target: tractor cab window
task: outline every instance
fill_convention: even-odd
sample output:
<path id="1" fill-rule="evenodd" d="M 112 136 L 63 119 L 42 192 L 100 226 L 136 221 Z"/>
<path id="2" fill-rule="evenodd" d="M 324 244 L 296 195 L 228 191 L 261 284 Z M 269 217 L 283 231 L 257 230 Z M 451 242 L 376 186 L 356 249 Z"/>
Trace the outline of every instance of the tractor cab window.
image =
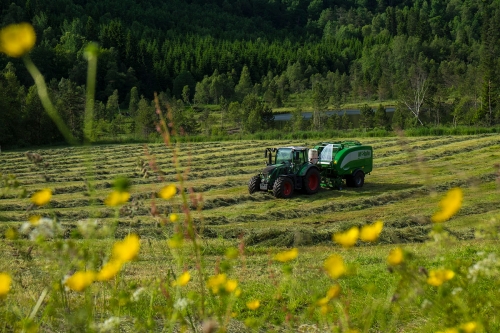
<path id="1" fill-rule="evenodd" d="M 282 148 L 277 151 L 275 164 L 287 163 L 291 163 L 292 161 L 292 153 L 291 148 Z"/>

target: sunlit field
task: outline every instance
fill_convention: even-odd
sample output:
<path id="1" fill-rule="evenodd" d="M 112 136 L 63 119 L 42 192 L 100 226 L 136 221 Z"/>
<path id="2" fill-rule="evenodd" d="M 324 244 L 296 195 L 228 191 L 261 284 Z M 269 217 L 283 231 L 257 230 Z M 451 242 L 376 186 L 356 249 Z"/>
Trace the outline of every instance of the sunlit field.
<path id="1" fill-rule="evenodd" d="M 497 233 L 500 204 L 499 185 L 500 135 L 478 135 L 472 136 L 367 138 L 359 140 L 374 147 L 374 168 L 362 188 L 323 189 L 316 195 L 296 194 L 289 200 L 275 199 L 271 193 L 248 194 L 247 182 L 265 166 L 264 148 L 294 145 L 312 146 L 318 142 L 266 141 L 246 141 L 182 144 L 138 144 L 59 148 L 1 152 L 0 163 L 3 185 L 0 209 L 1 258 L 0 272 L 7 272 L 13 281 L 0 302 L 1 330 L 80 331 L 168 331 L 237 332 L 256 331 L 325 332 L 428 332 L 454 329 L 458 332 L 494 332 L 500 327 L 496 314 L 500 304 L 493 294 L 498 290 Z M 121 249 L 128 249 L 126 235 L 139 235 L 140 251 L 121 262 L 119 270 L 106 279 L 93 278 L 79 290 L 67 280 L 77 272 L 94 271 L 98 274 L 119 255 Z M 383 221 L 383 229 L 374 242 L 359 240 L 351 247 L 332 240 L 332 236 L 358 227 L 362 230 L 377 221 Z M 432 218 L 451 191 L 459 187 L 463 195 L 459 210 L 444 223 L 432 223 Z M 36 205 L 32 196 L 45 188 L 52 192 L 48 203 Z M 122 201 L 110 202 L 110 195 L 116 192 L 128 194 Z M 165 189 L 172 185 L 177 190 L 166 195 Z M 401 258 L 394 257 L 395 249 L 400 251 Z M 332 254 L 342 262 L 332 262 Z M 342 138 L 324 138 L 328 141 Z"/>

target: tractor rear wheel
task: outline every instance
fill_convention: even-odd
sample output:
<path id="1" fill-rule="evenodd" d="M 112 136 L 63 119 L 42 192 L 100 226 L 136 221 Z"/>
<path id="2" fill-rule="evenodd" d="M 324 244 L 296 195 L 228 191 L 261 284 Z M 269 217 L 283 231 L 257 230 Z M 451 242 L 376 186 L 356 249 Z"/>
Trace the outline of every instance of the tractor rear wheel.
<path id="1" fill-rule="evenodd" d="M 353 186 L 359 188 L 363 186 L 364 185 L 364 181 L 365 175 L 363 171 L 359 170 L 352 176 L 352 178 Z"/>
<path id="2" fill-rule="evenodd" d="M 259 175 L 256 175 L 251 178 L 248 184 L 249 195 L 250 194 L 252 194 L 260 190 L 260 187 L 261 179 Z"/>
<path id="3" fill-rule="evenodd" d="M 273 193 L 276 198 L 289 198 L 291 197 L 293 193 L 294 187 L 293 183 L 291 179 L 287 177 L 279 177 L 275 182 L 273 188 Z"/>
<path id="4" fill-rule="evenodd" d="M 316 168 L 312 168 L 307 171 L 307 172 L 304 178 L 303 179 L 303 188 L 306 194 L 314 194 L 318 192 L 320 188 L 321 178 L 321 176 L 319 172 Z"/>

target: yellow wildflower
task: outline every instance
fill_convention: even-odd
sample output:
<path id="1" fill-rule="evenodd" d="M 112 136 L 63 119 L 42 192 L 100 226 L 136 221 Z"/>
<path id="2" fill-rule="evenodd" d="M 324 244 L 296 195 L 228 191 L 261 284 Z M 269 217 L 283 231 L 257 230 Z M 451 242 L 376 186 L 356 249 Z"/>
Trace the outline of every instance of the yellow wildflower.
<path id="1" fill-rule="evenodd" d="M 124 240 L 116 242 L 113 247 L 112 254 L 114 259 L 123 262 L 127 262 L 133 260 L 138 254 L 140 248 L 140 244 L 139 237 L 135 234 L 130 234 L 124 238 Z"/>
<path id="2" fill-rule="evenodd" d="M 10 291 L 11 285 L 12 280 L 9 274 L 5 273 L 0 273 L 0 298 L 4 298 L 8 293 Z"/>
<path id="3" fill-rule="evenodd" d="M 190 281 L 191 277 L 189 271 L 185 271 L 171 284 L 174 286 L 184 286 Z"/>
<path id="4" fill-rule="evenodd" d="M 38 225 L 41 218 L 42 217 L 38 215 L 34 215 L 29 217 L 29 223 L 30 221 L 31 225 L 36 226 Z"/>
<path id="5" fill-rule="evenodd" d="M 13 228 L 10 228 L 5 231 L 5 238 L 11 240 L 17 239 L 18 235 L 17 231 Z"/>
<path id="6" fill-rule="evenodd" d="M 94 282 L 96 274 L 94 272 L 90 271 L 78 271 L 66 280 L 64 284 L 70 289 L 74 291 L 80 292 L 84 290 Z"/>
<path id="7" fill-rule="evenodd" d="M 166 200 L 170 199 L 177 193 L 177 189 L 176 186 L 171 184 L 162 188 L 158 193 L 159 197 L 160 197 Z"/>
<path id="8" fill-rule="evenodd" d="M 172 223 L 176 223 L 177 222 L 179 218 L 178 214 L 173 213 L 169 215 L 169 219 Z"/>
<path id="9" fill-rule="evenodd" d="M 348 231 L 341 233 L 337 233 L 333 235 L 333 240 L 337 243 L 341 245 L 346 248 L 352 247 L 356 244 L 359 234 L 359 228 L 357 227 L 353 227 L 348 230 Z"/>
<path id="10" fill-rule="evenodd" d="M 383 222 L 381 221 L 376 221 L 376 222 L 370 225 L 366 225 L 361 228 L 360 235 L 360 239 L 367 242 L 373 242 L 377 240 L 383 228 Z"/>
<path id="11" fill-rule="evenodd" d="M 229 279 L 225 284 L 225 290 L 229 293 L 231 293 L 236 290 L 236 289 L 238 285 L 238 281 L 234 279 Z"/>
<path id="12" fill-rule="evenodd" d="M 472 321 L 470 322 L 465 323 L 461 325 L 460 324 L 460 328 L 466 333 L 472 333 L 476 332 L 477 328 L 478 328 L 478 324 L 476 322 Z"/>
<path id="13" fill-rule="evenodd" d="M 463 191 L 459 188 L 451 188 L 447 193 L 445 197 L 440 201 L 439 205 L 441 208 L 441 210 L 435 213 L 431 218 L 432 222 L 436 223 L 440 223 L 448 220 L 454 215 L 458 212 L 462 205 L 463 197 Z"/>
<path id="14" fill-rule="evenodd" d="M 346 270 L 342 257 L 336 254 L 333 254 L 325 260 L 324 265 L 324 267 L 327 273 L 331 278 L 336 279 L 345 274 Z"/>
<path id="15" fill-rule="evenodd" d="M 402 263 L 404 258 L 404 254 L 401 248 L 397 247 L 390 250 L 387 260 L 388 264 L 392 266 L 396 266 Z"/>
<path id="16" fill-rule="evenodd" d="M 125 192 L 117 191 L 116 190 L 112 192 L 108 195 L 108 197 L 104 200 L 105 205 L 113 207 L 124 204 L 128 201 L 130 197 L 130 193 L 129 192 Z"/>
<path id="17" fill-rule="evenodd" d="M 258 300 L 253 300 L 251 301 L 250 301 L 246 303 L 248 309 L 249 308 L 251 310 L 255 310 L 259 308 L 260 306 L 260 301 Z"/>
<path id="18" fill-rule="evenodd" d="M 330 299 L 337 298 L 340 293 L 340 285 L 338 284 L 334 284 L 336 285 L 331 286 L 327 292 L 327 293 L 326 297 Z"/>
<path id="19" fill-rule="evenodd" d="M 238 297 L 240 296 L 242 292 L 240 288 L 236 288 L 235 292 L 234 290 L 234 294 L 237 298 Z"/>
<path id="20" fill-rule="evenodd" d="M 218 294 L 221 287 L 221 286 L 225 284 L 227 280 L 227 277 L 225 273 L 224 273 L 209 277 L 208 281 L 207 282 L 207 287 L 211 289 L 212 293 L 217 294 Z"/>
<path id="21" fill-rule="evenodd" d="M 36 40 L 36 36 L 35 31 L 32 25 L 28 23 L 21 23 L 19 24 L 12 24 L 7 26 L 0 31 L 0 52 L 4 53 L 11 57 L 20 57 L 29 51 L 34 47 Z"/>
<path id="22" fill-rule="evenodd" d="M 46 204 L 50 201 L 52 196 L 52 192 L 51 189 L 45 189 L 38 191 L 32 195 L 31 200 L 33 203 L 39 206 L 42 206 Z"/>
<path id="23" fill-rule="evenodd" d="M 274 259 L 277 261 L 283 262 L 287 262 L 295 259 L 298 255 L 298 249 L 296 248 L 294 248 L 288 251 L 284 251 L 279 253 L 274 256 Z"/>
<path id="24" fill-rule="evenodd" d="M 121 269 L 122 265 L 122 262 L 117 260 L 111 260 L 103 266 L 96 276 L 96 280 L 101 281 L 106 281 L 110 280 L 116 276 Z"/>
<path id="25" fill-rule="evenodd" d="M 429 278 L 427 279 L 427 283 L 434 286 L 439 286 L 443 284 L 445 282 L 452 279 L 455 275 L 455 274 L 452 270 L 444 269 L 438 269 L 436 270 L 431 270 L 429 273 Z"/>

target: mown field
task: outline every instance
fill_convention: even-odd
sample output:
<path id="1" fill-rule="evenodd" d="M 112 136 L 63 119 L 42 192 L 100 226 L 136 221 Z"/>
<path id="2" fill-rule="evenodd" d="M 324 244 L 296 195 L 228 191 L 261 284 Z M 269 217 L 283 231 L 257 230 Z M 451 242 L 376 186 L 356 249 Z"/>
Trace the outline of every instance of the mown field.
<path id="1" fill-rule="evenodd" d="M 322 189 L 320 193 L 312 196 L 297 194 L 290 200 L 277 200 L 269 193 L 248 194 L 247 183 L 251 176 L 258 173 L 265 163 L 263 148 L 290 145 L 313 145 L 317 142 L 264 141 L 182 144 L 178 146 L 178 158 L 186 179 L 186 186 L 203 197 L 202 211 L 195 215 L 205 237 L 231 239 L 244 236 L 248 245 L 278 246 L 311 245 L 329 242 L 333 232 L 380 219 L 386 222 L 381 244 L 417 242 L 426 239 L 430 223 L 429 218 L 436 209 L 436 196 L 458 185 L 467 191 L 463 209 L 448 226 L 462 239 L 472 238 L 475 226 L 469 222 L 485 220 L 499 211 L 500 199 L 497 195 L 495 163 L 500 161 L 500 135 L 479 135 L 469 136 L 406 138 L 367 138 L 361 141 L 374 147 L 374 171 L 367 177 L 363 189 L 345 188 L 341 190 Z M 92 147 L 90 163 L 96 172 L 88 176 L 86 150 L 77 147 L 33 150 L 44 158 L 38 166 L 26 159 L 25 152 L 3 152 L 0 156 L 0 171 L 4 174 L 14 174 L 27 191 L 28 199 L 17 199 L 14 194 L 4 196 L 0 201 L 0 213 L 1 229 L 27 221 L 30 215 L 55 215 L 69 231 L 79 219 L 96 218 L 103 223 L 116 217 L 114 209 L 104 205 L 103 201 L 109 193 L 114 179 L 118 176 L 128 177 L 132 182 L 130 203 L 120 210 L 120 233 L 133 229 L 146 238 L 164 238 L 155 226 L 157 221 L 150 214 L 152 196 L 163 186 L 178 181 L 172 158 L 172 152 L 161 144 L 146 145 L 134 144 Z M 43 188 L 52 188 L 54 196 L 49 207 L 27 212 L 32 192 Z M 159 212 L 174 211 L 179 208 L 155 199 Z M 95 188 L 95 203 L 90 200 L 86 183 L 89 179 Z M 157 171 L 148 164 L 153 159 L 157 166 Z"/>
<path id="2" fill-rule="evenodd" d="M 298 247 L 301 252 L 296 270 L 297 280 L 317 279 L 308 289 L 297 289 L 294 301 L 299 308 L 303 300 L 319 293 L 320 286 L 328 283 L 326 277 L 319 278 L 321 264 L 329 252 L 339 252 L 364 271 L 344 286 L 352 297 L 351 308 L 354 319 L 364 316 L 366 284 L 378 286 L 372 299 L 385 298 L 394 290 L 393 279 L 386 271 L 385 258 L 390 248 L 402 244 L 421 256 L 422 264 L 435 265 L 443 261 L 469 256 L 479 251 L 496 251 L 496 241 L 477 241 L 477 234 L 500 215 L 499 169 L 500 153 L 500 135 L 486 134 L 471 136 L 365 138 L 360 140 L 374 148 L 374 170 L 366 176 L 364 188 L 323 189 L 316 195 L 297 194 L 289 200 L 275 199 L 271 193 L 248 194 L 247 185 L 249 179 L 265 165 L 264 148 L 291 145 L 312 146 L 318 142 L 266 141 L 246 141 L 179 144 L 175 152 L 161 144 L 130 144 L 31 150 L 43 156 L 43 162 L 36 164 L 28 160 L 25 151 L 2 152 L 0 156 L 0 174 L 14 174 L 28 196 L 20 200 L 13 191 L 0 198 L 0 235 L 11 227 L 18 228 L 33 215 L 56 216 L 61 223 L 66 237 L 79 238 L 76 228 L 79 221 L 97 220 L 99 225 L 111 224 L 119 220 L 115 235 L 118 239 L 131 232 L 139 233 L 143 244 L 140 259 L 127 270 L 131 276 L 145 279 L 166 272 L 162 264 L 170 260 L 162 242 L 172 234 L 172 226 L 151 215 L 152 203 L 161 217 L 173 212 L 181 212 L 181 200 L 165 201 L 154 196 L 166 184 L 177 184 L 179 170 L 184 178 L 184 184 L 191 195 L 194 220 L 204 244 L 203 250 L 209 261 L 215 263 L 227 247 L 244 244 L 248 257 L 238 274 L 247 281 L 247 288 L 263 296 L 274 288 L 269 279 L 271 253 L 290 247 Z M 424 245 L 432 228 L 430 217 L 438 208 L 439 199 L 450 189 L 459 186 L 464 190 L 464 200 L 461 210 L 443 226 L 456 240 L 453 251 L 441 252 L 442 258 L 438 259 L 434 250 Z M 332 234 L 356 226 L 361 226 L 378 220 L 384 221 L 384 228 L 376 245 L 361 243 L 355 249 L 345 250 L 332 242 Z M 118 210 L 103 204 L 110 191 L 114 180 L 119 175 L 131 180 L 131 197 L 128 203 Z M 4 241 L 0 241 L 4 255 L 0 261 L 0 266 L 28 276 L 25 281 L 35 281 L 37 272 L 28 270 L 29 265 Z M 399 332 L 426 331 L 437 322 L 427 324 L 423 317 L 404 318 L 392 329 Z M 52 188 L 53 196 L 50 204 L 41 208 L 32 207 L 29 198 L 33 192 L 44 188 Z M 18 292 L 21 304 L 29 308 L 36 298 L 33 294 Z M 96 248 L 109 246 L 111 240 L 95 240 Z M 181 168 L 176 170 L 173 160 L 174 154 Z M 273 311 L 263 304 L 262 311 Z M 44 265 L 43 257 L 36 265 Z M 244 304 L 239 309 L 244 313 Z"/>

